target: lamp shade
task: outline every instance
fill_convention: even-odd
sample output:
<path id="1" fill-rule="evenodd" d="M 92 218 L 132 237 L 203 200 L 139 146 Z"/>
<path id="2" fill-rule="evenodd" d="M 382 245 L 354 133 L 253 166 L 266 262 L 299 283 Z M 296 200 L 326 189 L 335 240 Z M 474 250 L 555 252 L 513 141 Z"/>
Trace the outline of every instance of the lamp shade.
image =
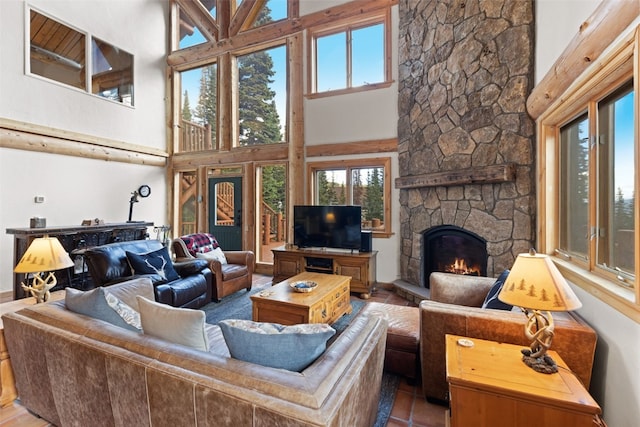
<path id="1" fill-rule="evenodd" d="M 52 271 L 70 267 L 75 265 L 68 254 L 62 246 L 57 238 L 47 236 L 34 239 L 13 271 L 19 273 L 31 273 Z"/>
<path id="2" fill-rule="evenodd" d="M 554 264 L 546 254 L 537 254 L 533 250 L 529 253 L 519 254 L 498 296 L 501 301 L 511 305 L 534 310 L 555 311 L 569 311 L 579 309 L 582 305 Z"/>

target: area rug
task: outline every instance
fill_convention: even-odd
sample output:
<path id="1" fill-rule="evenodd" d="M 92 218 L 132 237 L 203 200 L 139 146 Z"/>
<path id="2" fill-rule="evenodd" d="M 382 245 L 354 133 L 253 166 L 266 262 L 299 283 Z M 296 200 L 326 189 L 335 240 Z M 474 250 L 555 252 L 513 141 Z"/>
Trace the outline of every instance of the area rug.
<path id="1" fill-rule="evenodd" d="M 236 319 L 251 320 L 252 316 L 252 306 L 250 296 L 264 290 L 264 288 L 257 288 L 248 292 L 243 290 L 237 292 L 224 298 L 218 303 L 213 302 L 208 304 L 201 308 L 206 314 L 206 322 L 210 324 L 216 324 L 225 319 Z M 352 309 L 351 313 L 343 316 L 331 325 L 339 333 L 343 331 L 348 326 L 355 315 L 361 310 L 365 303 L 364 301 L 355 300 L 351 301 Z"/>
<path id="2" fill-rule="evenodd" d="M 206 322 L 210 324 L 216 324 L 222 320 L 227 319 L 241 319 L 250 320 L 252 316 L 252 309 L 250 296 L 263 290 L 265 287 L 259 287 L 247 292 L 242 290 L 235 293 L 224 298 L 218 303 L 212 302 L 201 308 L 206 314 Z M 374 427 L 385 427 L 388 421 L 394 402 L 399 383 L 399 377 L 384 371 L 382 379 L 382 384 L 377 416 Z M 358 300 L 351 301 L 352 309 L 352 313 L 342 317 L 331 326 L 339 333 L 345 330 L 355 315 L 364 307 L 365 302 Z"/>

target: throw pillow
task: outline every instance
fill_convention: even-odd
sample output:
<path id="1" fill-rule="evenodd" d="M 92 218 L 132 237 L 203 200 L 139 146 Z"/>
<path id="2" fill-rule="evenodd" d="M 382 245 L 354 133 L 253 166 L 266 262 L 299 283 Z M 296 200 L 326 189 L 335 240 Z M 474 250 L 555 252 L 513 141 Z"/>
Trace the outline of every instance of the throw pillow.
<path id="1" fill-rule="evenodd" d="M 66 288 L 65 295 L 65 306 L 71 311 L 104 321 L 123 328 L 139 332 L 135 327 L 127 323 L 108 303 L 106 297 L 104 288 L 100 287 L 85 292 L 71 288 Z"/>
<path id="2" fill-rule="evenodd" d="M 196 253 L 196 257 L 202 259 L 210 260 L 214 260 L 218 261 L 223 265 L 227 264 L 227 260 L 225 255 L 220 247 L 218 247 L 213 250 L 209 252 L 203 253 Z"/>
<path id="3" fill-rule="evenodd" d="M 142 330 L 140 316 L 138 312 L 128 305 L 109 292 L 105 292 L 105 297 L 108 304 L 125 322 L 140 331 Z"/>
<path id="4" fill-rule="evenodd" d="M 199 350 L 208 351 L 209 346 L 205 326 L 205 322 L 206 316 L 204 311 L 184 308 L 178 308 L 148 300 L 146 298 L 139 296 L 138 303 L 143 333 L 149 335 L 174 343 L 190 347 Z"/>
<path id="5" fill-rule="evenodd" d="M 488 293 L 483 303 L 482 308 L 498 309 L 503 310 L 512 310 L 513 306 L 505 303 L 499 300 L 498 296 L 509 274 L 510 270 L 504 270 L 501 274 L 496 281 Z"/>
<path id="6" fill-rule="evenodd" d="M 265 366 L 300 372 L 318 358 L 326 350 L 326 343 L 337 331 L 327 324 L 301 324 L 289 326 L 284 326 L 279 324 L 229 319 L 220 322 L 219 324 L 230 353 L 233 358 Z"/>
<path id="7" fill-rule="evenodd" d="M 209 252 L 220 246 L 214 236 L 208 233 L 195 233 L 189 235 L 181 236 L 180 239 L 182 239 L 188 251 L 191 255 L 195 257 L 197 253 L 204 253 Z"/>
<path id="8" fill-rule="evenodd" d="M 126 256 L 134 275 L 151 274 L 156 274 L 164 281 L 171 282 L 180 278 L 175 270 L 170 256 L 166 247 L 150 252 L 142 254 L 138 254 L 126 251 Z"/>

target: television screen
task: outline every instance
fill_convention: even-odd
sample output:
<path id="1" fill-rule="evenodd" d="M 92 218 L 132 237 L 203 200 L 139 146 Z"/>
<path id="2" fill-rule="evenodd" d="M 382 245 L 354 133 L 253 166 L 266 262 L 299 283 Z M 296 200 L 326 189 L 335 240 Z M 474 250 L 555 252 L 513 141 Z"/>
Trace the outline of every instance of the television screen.
<path id="1" fill-rule="evenodd" d="M 334 248 L 359 250 L 361 246 L 361 206 L 343 206 L 299 205 L 294 207 L 294 244 L 301 248 L 308 247 Z"/>

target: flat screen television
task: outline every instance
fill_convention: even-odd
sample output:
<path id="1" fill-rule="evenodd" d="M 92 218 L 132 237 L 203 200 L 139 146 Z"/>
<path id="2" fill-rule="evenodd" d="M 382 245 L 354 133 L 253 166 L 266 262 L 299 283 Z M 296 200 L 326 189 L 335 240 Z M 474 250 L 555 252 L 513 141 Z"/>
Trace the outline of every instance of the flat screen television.
<path id="1" fill-rule="evenodd" d="M 294 210 L 294 244 L 301 248 L 317 247 L 322 248 L 332 248 L 356 250 L 361 250 L 361 206 L 336 205 L 332 206 L 314 205 L 295 205 Z"/>

